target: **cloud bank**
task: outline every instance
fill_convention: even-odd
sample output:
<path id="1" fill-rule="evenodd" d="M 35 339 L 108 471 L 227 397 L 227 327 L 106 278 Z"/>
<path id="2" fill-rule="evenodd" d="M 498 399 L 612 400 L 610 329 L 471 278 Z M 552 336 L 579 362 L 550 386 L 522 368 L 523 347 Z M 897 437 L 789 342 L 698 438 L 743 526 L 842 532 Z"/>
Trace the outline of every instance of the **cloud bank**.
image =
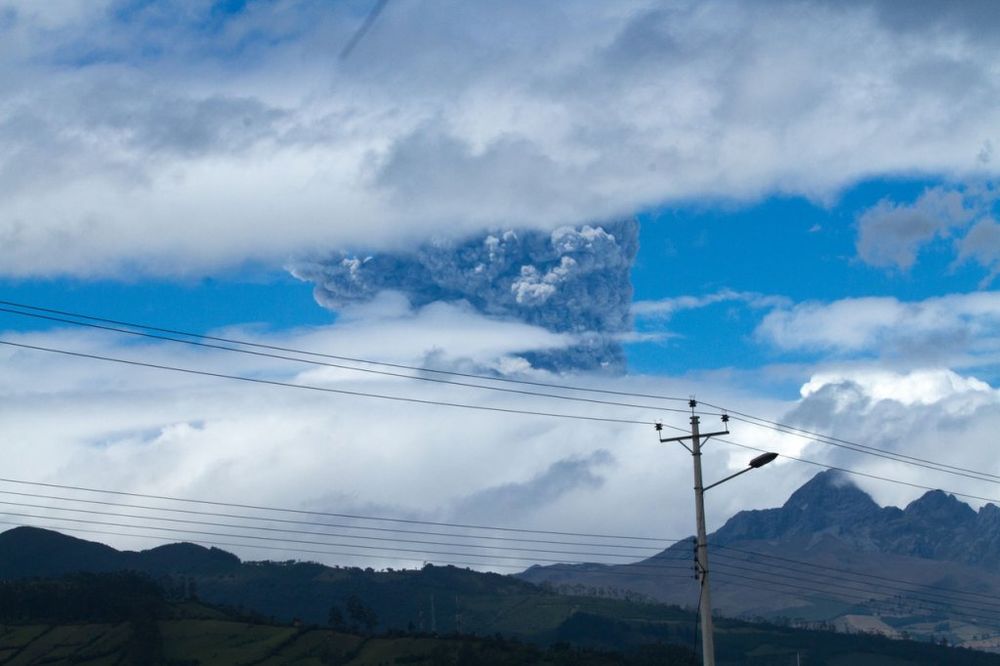
<path id="1" fill-rule="evenodd" d="M 193 0 L 41 3 L 0 1 L 0 82 L 5 92 L 0 111 L 0 273 L 7 276 L 197 274 L 258 261 L 274 265 L 317 248 L 373 247 L 394 252 L 434 236 L 461 238 L 492 228 L 553 228 L 631 216 L 643 207 L 704 197 L 746 200 L 777 192 L 830 200 L 843 187 L 871 175 L 927 173 L 960 179 L 996 175 L 998 55 L 991 12 L 976 3 L 920 4 L 919 10 L 888 2 L 781 1 L 752 3 L 628 0 L 621 2 L 392 2 L 347 59 L 338 55 L 370 8 L 366 2 L 246 2 L 236 10 Z M 906 250 L 873 257 L 906 263 Z"/>

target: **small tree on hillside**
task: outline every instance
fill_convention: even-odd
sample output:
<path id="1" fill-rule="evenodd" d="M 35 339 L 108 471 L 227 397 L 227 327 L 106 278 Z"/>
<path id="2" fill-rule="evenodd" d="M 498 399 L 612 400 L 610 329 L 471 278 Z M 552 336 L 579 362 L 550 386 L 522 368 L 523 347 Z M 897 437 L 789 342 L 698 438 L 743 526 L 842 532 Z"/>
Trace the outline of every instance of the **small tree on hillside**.
<path id="1" fill-rule="evenodd" d="M 370 633 L 378 623 L 377 616 L 374 610 L 366 606 L 358 596 L 353 594 L 346 600 L 346 608 L 348 616 L 354 626 L 362 629 Z"/>
<path id="2" fill-rule="evenodd" d="M 328 614 L 328 626 L 333 629 L 338 630 L 342 630 L 346 627 L 346 623 L 343 614 L 337 605 L 332 605 Z"/>

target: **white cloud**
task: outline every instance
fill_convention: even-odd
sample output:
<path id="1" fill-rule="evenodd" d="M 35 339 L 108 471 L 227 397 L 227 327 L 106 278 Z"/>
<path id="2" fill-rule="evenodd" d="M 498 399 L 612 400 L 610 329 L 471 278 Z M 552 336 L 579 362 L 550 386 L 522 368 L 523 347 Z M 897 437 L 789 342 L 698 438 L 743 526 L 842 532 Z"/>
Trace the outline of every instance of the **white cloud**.
<path id="1" fill-rule="evenodd" d="M 831 302 L 806 302 L 772 311 L 764 317 L 755 332 L 757 338 L 783 350 L 829 352 L 847 356 L 877 356 L 885 360 L 900 360 L 912 364 L 936 363 L 957 367 L 992 362 L 998 349 L 996 341 L 1000 326 L 1000 292 L 988 291 L 965 294 L 955 294 L 909 302 L 890 297 L 849 298 Z"/>
<path id="2" fill-rule="evenodd" d="M 949 370 L 931 370 L 925 369 L 904 373 L 870 368 L 851 372 L 822 372 L 812 376 L 801 388 L 801 396 L 806 400 L 822 391 L 826 387 L 850 382 L 856 385 L 874 402 L 886 400 L 896 401 L 907 407 L 932 405 L 944 402 L 953 395 L 976 396 L 984 399 L 988 402 L 996 402 L 999 396 L 988 384 L 973 377 L 964 377 Z"/>
<path id="3" fill-rule="evenodd" d="M 725 289 L 714 293 L 697 296 L 687 295 L 654 300 L 640 301 L 632 303 L 632 314 L 639 318 L 652 319 L 669 319 L 678 312 L 703 308 L 720 303 L 742 303 L 753 309 L 767 309 L 789 305 L 790 301 L 785 297 L 767 295 L 751 292 L 741 292 Z"/>
<path id="4" fill-rule="evenodd" d="M 943 11 L 934 26 L 879 5 L 775 2 L 735 6 L 727 2 L 392 3 L 347 60 L 336 56 L 363 17 L 365 8 L 348 3 L 253 3 L 231 18 L 193 1 L 147 4 L 6 2 L 0 56 L 0 271 L 7 275 L 114 275 L 139 271 L 172 275 L 210 271 L 252 260 L 276 263 L 308 250 L 343 245 L 402 246 L 434 234 L 459 234 L 492 226 L 548 228 L 622 216 L 659 202 L 703 196 L 747 199 L 778 191 L 828 199 L 848 183 L 874 174 L 921 173 L 990 176 L 997 167 L 979 159 L 985 145 L 998 140 L 997 49 L 972 13 Z"/>
<path id="5" fill-rule="evenodd" d="M 819 373 L 802 387 L 802 400 L 784 418 L 785 422 L 870 446 L 991 474 L 1000 473 L 993 450 L 996 429 L 1000 426 L 1000 392 L 975 377 L 961 375 L 950 370 L 927 368 L 906 372 L 895 372 L 874 368 Z M 1000 488 L 994 483 L 976 481 L 887 460 L 862 455 L 814 442 L 803 449 L 804 456 L 882 476 L 989 498 L 1000 498 Z M 921 491 L 856 476 L 855 481 L 874 494 L 881 502 L 904 505 Z M 974 505 L 983 502 L 969 499 Z"/>

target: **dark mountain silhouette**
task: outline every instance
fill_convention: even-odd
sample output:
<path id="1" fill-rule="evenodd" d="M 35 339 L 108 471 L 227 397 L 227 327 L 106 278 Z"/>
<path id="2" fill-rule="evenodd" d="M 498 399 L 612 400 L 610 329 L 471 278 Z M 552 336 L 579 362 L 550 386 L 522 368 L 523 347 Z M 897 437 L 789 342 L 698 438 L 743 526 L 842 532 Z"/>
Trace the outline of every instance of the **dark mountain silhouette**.
<path id="1" fill-rule="evenodd" d="M 57 532 L 29 527 L 19 527 L 0 533 L 0 579 L 12 579 L 30 577 L 50 577 L 82 571 L 91 572 L 106 572 L 125 568 L 121 553 L 110 547 L 61 534 Z"/>
<path id="2" fill-rule="evenodd" d="M 460 611 L 468 623 L 471 609 L 456 609 L 456 595 L 483 597 L 508 597 L 545 594 L 535 585 L 511 577 L 450 567 L 427 566 L 419 570 L 377 572 L 370 569 L 329 567 L 311 562 L 242 562 L 238 557 L 223 550 L 186 543 L 171 544 L 139 552 L 123 551 L 48 530 L 31 527 L 19 527 L 0 534 L 0 580 L 51 578 L 80 572 L 93 573 L 136 571 L 160 581 L 172 594 L 190 594 L 192 581 L 198 597 L 208 602 L 247 609 L 288 622 L 294 618 L 317 623 L 326 623 L 332 604 L 343 608 L 350 597 L 355 595 L 377 608 L 382 626 L 400 628 L 422 621 L 430 627 L 430 599 L 433 594 L 438 615 L 434 622 L 440 630 L 454 629 Z"/>
<path id="3" fill-rule="evenodd" d="M 142 571 L 151 575 L 174 574 L 211 574 L 240 567 L 239 557 L 217 548 L 208 548 L 188 543 L 171 544 L 140 552 L 120 551 L 108 546 L 65 535 L 54 531 L 31 527 L 19 527 L 0 533 L 0 579 L 13 579 L 35 577 L 52 577 L 79 572 L 97 573 L 126 570 Z"/>

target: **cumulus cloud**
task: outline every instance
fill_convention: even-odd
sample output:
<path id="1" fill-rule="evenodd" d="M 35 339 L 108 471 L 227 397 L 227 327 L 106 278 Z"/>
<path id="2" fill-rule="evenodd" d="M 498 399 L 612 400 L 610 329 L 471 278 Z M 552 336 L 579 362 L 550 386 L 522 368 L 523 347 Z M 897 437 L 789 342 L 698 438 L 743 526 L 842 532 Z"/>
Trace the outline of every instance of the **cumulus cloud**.
<path id="1" fill-rule="evenodd" d="M 927 368 L 905 372 L 896 372 L 875 368 L 818 373 L 802 387 L 802 399 L 784 418 L 785 422 L 845 439 L 912 456 L 946 462 L 953 465 L 995 474 L 1000 471 L 992 454 L 993 433 L 1000 424 L 1000 393 L 984 381 L 949 370 Z M 999 497 L 995 485 L 916 468 L 895 462 L 877 459 L 814 442 L 802 450 L 806 457 L 819 457 L 829 463 L 855 469 L 862 468 L 870 473 L 987 497 Z M 857 481 L 886 502 L 904 506 L 913 497 L 913 490 L 858 477 Z"/>
<path id="2" fill-rule="evenodd" d="M 445 239 L 424 243 L 409 251 L 358 256 L 345 253 L 294 263 L 290 268 L 298 278 L 314 282 L 317 302 L 334 310 L 371 301 L 386 291 L 401 293 L 416 307 L 439 301 L 461 302 L 491 317 L 517 320 L 574 338 L 571 347 L 549 353 L 526 347 L 527 356 L 536 366 L 552 368 L 624 370 L 624 356 L 616 335 L 627 333 L 631 325 L 629 311 L 632 293 L 630 269 L 638 248 L 638 224 L 632 220 L 599 226 L 561 227 L 549 233 L 534 230 L 498 231 L 458 241 Z"/>
<path id="3" fill-rule="evenodd" d="M 935 22 L 890 3 L 770 2 L 734 7 L 730 2 L 480 2 L 411 2 L 390 4 L 346 60 L 337 55 L 366 16 L 368 5 L 301 0 L 290 3 L 247 2 L 237 12 L 186 0 L 142 4 L 121 1 L 46 3 L 4 0 L 0 14 L 0 79 L 5 91 L 0 120 L 0 271 L 7 276 L 51 275 L 194 274 L 253 261 L 277 263 L 317 248 L 362 246 L 398 250 L 432 236 L 466 237 L 488 228 L 552 228 L 630 216 L 643 207 L 702 196 L 750 199 L 778 191 L 828 200 L 847 184 L 874 174 L 917 173 L 990 177 L 996 164 L 976 157 L 998 140 L 997 53 L 983 10 L 934 8 Z M 882 261 L 907 261 L 905 253 L 880 255 Z"/>

